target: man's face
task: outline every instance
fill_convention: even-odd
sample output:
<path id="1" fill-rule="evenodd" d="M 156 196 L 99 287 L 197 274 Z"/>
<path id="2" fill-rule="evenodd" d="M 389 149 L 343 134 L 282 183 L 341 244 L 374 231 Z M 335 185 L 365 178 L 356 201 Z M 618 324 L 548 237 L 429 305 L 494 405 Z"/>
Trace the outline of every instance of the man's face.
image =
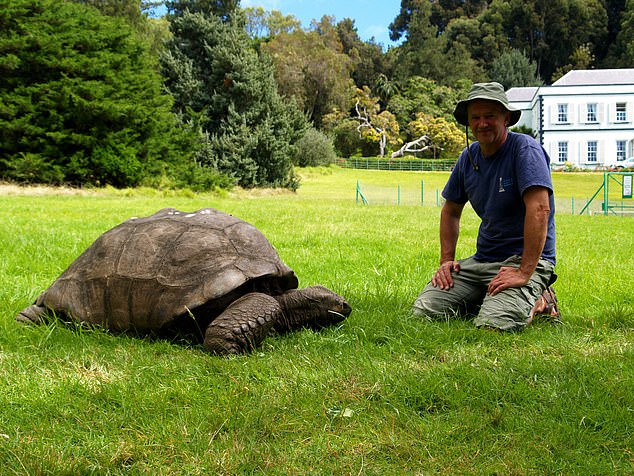
<path id="1" fill-rule="evenodd" d="M 502 145 L 507 136 L 507 125 L 511 115 L 498 103 L 494 101 L 482 100 L 477 99 L 470 102 L 467 109 L 469 126 L 486 154 L 492 154 Z"/>

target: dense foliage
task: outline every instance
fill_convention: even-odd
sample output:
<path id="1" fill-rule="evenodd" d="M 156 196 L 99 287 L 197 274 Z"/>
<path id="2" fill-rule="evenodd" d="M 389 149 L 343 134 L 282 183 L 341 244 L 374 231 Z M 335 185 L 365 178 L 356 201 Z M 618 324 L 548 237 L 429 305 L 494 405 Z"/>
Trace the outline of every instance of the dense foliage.
<path id="1" fill-rule="evenodd" d="M 631 30 L 626 27 L 632 12 L 632 2 L 623 0 L 509 0 L 483 0 L 464 2 L 441 0 L 402 0 L 400 13 L 390 26 L 391 38 L 396 40 L 406 36 L 402 51 L 402 58 L 407 61 L 402 70 L 406 74 L 432 73 L 432 78 L 442 83 L 445 76 L 434 76 L 433 73 L 448 73 L 453 80 L 457 66 L 464 70 L 463 77 L 471 79 L 491 78 L 493 61 L 513 50 L 521 51 L 536 67 L 537 75 L 548 83 L 563 71 L 558 69 L 567 64 L 570 70 L 581 65 L 569 63 L 581 49 L 588 47 L 592 59 L 590 63 L 580 66 L 605 68 L 631 66 L 634 59 L 628 51 L 631 46 Z M 442 63 L 441 59 L 459 58 L 463 61 L 461 65 Z M 422 57 L 415 62 L 409 56 L 420 49 Z"/>
<path id="2" fill-rule="evenodd" d="M 298 185 L 292 162 L 301 163 L 299 148 L 317 140 L 310 127 L 328 135 L 340 156 L 387 154 L 424 134 L 435 139 L 422 157 L 454 156 L 464 138 L 450 114 L 456 101 L 476 81 L 497 80 L 507 88 L 551 83 L 572 69 L 633 67 L 634 63 L 634 0 L 483 0 L 463 2 L 444 0 L 401 0 L 401 10 L 389 26 L 391 38 L 401 43 L 386 50 L 380 43 L 360 40 L 354 20 L 325 15 L 304 28 L 294 16 L 257 8 L 241 8 L 239 0 L 0 0 L 0 179 L 52 183 L 171 186 L 200 189 L 237 184 L 246 187 L 271 186 L 295 189 Z M 155 19 L 147 13 L 160 4 L 167 8 L 167 15 Z"/>
<path id="3" fill-rule="evenodd" d="M 296 156 L 293 163 L 302 167 L 328 165 L 335 162 L 337 157 L 335 151 L 332 140 L 324 133 L 314 128 L 310 128 L 298 142 Z"/>
<path id="4" fill-rule="evenodd" d="M 155 59 L 149 52 L 147 44 L 137 38 L 130 25 L 121 19 L 102 15 L 95 9 L 72 3 L 49 0 L 12 0 L 0 10 L 0 176 L 26 182 L 89 184 L 136 185 L 147 175 L 155 172 L 159 162 L 173 163 L 189 159 L 192 138 L 185 130 L 176 128 L 171 97 L 163 93 Z"/>
<path id="5" fill-rule="evenodd" d="M 295 153 L 294 145 L 303 135 L 307 125 L 304 117 L 294 102 L 284 101 L 278 94 L 271 64 L 253 49 L 239 14 L 232 10 L 204 10 L 202 1 L 199 10 L 193 12 L 180 2 L 170 2 L 171 12 L 170 27 L 173 35 L 162 58 L 162 64 L 168 87 L 175 100 L 175 108 L 185 120 L 193 122 L 207 134 L 207 146 L 199 157 L 200 161 L 234 177 L 239 185 L 246 187 L 265 186 L 296 188 L 298 184 L 292 168 L 292 159 Z"/>

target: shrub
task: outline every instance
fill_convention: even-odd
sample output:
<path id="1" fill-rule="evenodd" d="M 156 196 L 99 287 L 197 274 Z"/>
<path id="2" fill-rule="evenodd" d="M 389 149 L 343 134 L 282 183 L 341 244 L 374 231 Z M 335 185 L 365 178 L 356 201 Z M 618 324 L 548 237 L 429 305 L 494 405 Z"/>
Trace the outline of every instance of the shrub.
<path id="1" fill-rule="evenodd" d="M 151 172 L 142 181 L 142 185 L 158 189 L 183 189 L 187 188 L 195 192 L 217 191 L 221 189 L 230 190 L 234 185 L 235 180 L 228 175 L 220 173 L 216 169 L 187 160 L 180 161 L 182 162 L 168 164 L 163 162 L 155 162 Z"/>
<path id="2" fill-rule="evenodd" d="M 72 178 L 72 183 L 89 183 L 97 185 L 109 185 L 120 188 L 137 185 L 142 175 L 142 166 L 137 157 L 136 150 L 121 143 L 114 143 L 109 145 L 95 147 L 90 157 L 81 156 L 82 160 L 78 160 L 80 156 L 76 155 L 70 162 L 67 168 L 67 177 Z"/>
<path id="3" fill-rule="evenodd" d="M 343 157 L 350 157 L 360 155 L 361 143 L 363 142 L 357 129 L 358 124 L 354 121 L 349 120 L 345 120 L 336 125 L 332 130 L 333 141 L 336 152 Z"/>
<path id="4" fill-rule="evenodd" d="M 337 158 L 332 141 L 328 136 L 314 128 L 309 128 L 297 144 L 297 150 L 294 164 L 301 167 L 312 166 L 327 165 L 335 162 Z"/>
<path id="5" fill-rule="evenodd" d="M 43 183 L 49 185 L 61 185 L 64 181 L 64 174 L 60 166 L 51 163 L 45 158 L 38 154 L 32 153 L 18 153 L 12 160 L 0 159 L 4 172 L 0 177 L 18 182 L 30 184 L 37 183 Z"/>

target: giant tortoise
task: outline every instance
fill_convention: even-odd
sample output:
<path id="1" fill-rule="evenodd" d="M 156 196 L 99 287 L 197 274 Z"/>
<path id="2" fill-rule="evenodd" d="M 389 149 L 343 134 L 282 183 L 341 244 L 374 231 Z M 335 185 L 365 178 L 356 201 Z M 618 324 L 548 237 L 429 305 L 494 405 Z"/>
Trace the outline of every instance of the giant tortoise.
<path id="1" fill-rule="evenodd" d="M 130 219 L 103 234 L 72 263 L 33 304 L 19 313 L 16 318 L 20 322 L 41 323 L 48 314 L 60 315 L 75 321 L 101 326 L 111 331 L 142 334 L 184 333 L 198 336 L 207 352 L 219 354 L 244 353 L 257 347 L 270 332 L 282 333 L 304 327 L 318 329 L 340 322 L 350 314 L 351 308 L 344 298 L 322 286 L 315 286 L 299 289 L 296 274 L 281 259 L 266 237 L 252 225 L 230 215 L 208 207 L 188 214 L 168 207 L 148 217 Z"/>

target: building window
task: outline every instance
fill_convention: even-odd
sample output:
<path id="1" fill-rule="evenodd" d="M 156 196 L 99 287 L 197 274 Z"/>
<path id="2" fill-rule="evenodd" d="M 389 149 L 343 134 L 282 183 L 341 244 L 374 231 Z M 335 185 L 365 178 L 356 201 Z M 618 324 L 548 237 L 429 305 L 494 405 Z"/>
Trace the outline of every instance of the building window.
<path id="1" fill-rule="evenodd" d="M 567 162 L 568 160 L 568 142 L 559 142 L 558 145 L 558 162 L 563 163 Z"/>
<path id="2" fill-rule="evenodd" d="M 617 103 L 616 106 L 616 121 L 619 122 L 623 122 L 627 121 L 627 110 L 626 103 Z"/>
<path id="3" fill-rule="evenodd" d="M 587 144 L 587 162 L 592 163 L 596 163 L 597 161 L 597 141 L 589 141 Z"/>
<path id="4" fill-rule="evenodd" d="M 587 113 L 586 122 L 591 123 L 597 122 L 597 104 L 595 103 L 590 103 L 592 104 L 587 104 Z"/>
<path id="5" fill-rule="evenodd" d="M 558 112 L 557 121 L 560 123 L 567 123 L 568 121 L 568 105 L 566 104 L 558 104 Z"/>
<path id="6" fill-rule="evenodd" d="M 620 141 L 616 141 L 616 157 L 617 161 L 622 161 L 626 159 L 626 141 L 618 140 Z"/>

